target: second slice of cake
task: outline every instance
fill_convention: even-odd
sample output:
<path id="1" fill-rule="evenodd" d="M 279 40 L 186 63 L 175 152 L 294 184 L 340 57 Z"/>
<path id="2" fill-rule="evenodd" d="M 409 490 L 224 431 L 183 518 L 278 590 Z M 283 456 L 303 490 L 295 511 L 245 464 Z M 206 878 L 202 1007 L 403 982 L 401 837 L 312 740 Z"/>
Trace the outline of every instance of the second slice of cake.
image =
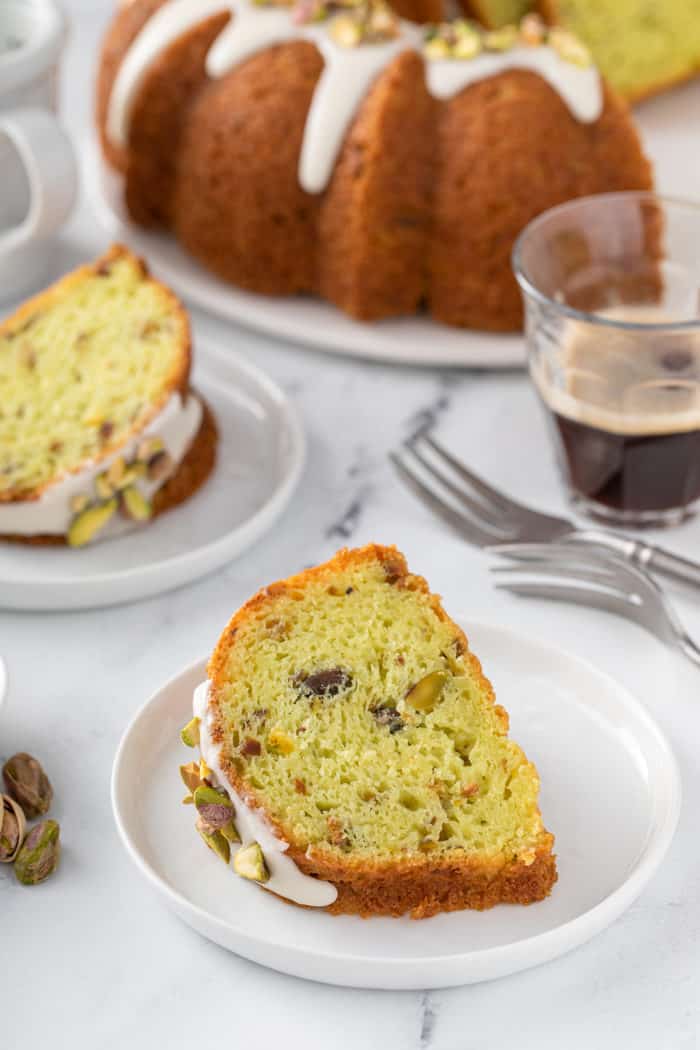
<path id="1" fill-rule="evenodd" d="M 190 388 L 191 343 L 188 315 L 173 293 L 151 277 L 142 261 L 117 245 L 95 263 L 79 269 L 27 303 L 0 325 L 0 539 L 81 546 L 141 525 L 190 496 L 208 476 L 214 464 L 217 436 L 215 423 L 207 407 Z"/>
<path id="2" fill-rule="evenodd" d="M 198 829 L 209 846 L 238 873 L 301 905 L 324 907 L 335 913 L 429 916 L 444 910 L 490 907 L 500 902 L 530 903 L 546 897 L 556 879 L 552 835 L 545 831 L 538 806 L 539 774 L 507 734 L 508 720 L 461 629 L 449 618 L 422 578 L 411 574 L 402 555 L 393 547 L 371 546 L 338 553 L 330 562 L 263 589 L 235 614 L 219 641 L 209 664 L 209 681 L 196 690 L 193 721 L 183 730 L 183 741 L 200 749 L 202 761 L 186 764 L 181 771 L 198 815 Z"/>

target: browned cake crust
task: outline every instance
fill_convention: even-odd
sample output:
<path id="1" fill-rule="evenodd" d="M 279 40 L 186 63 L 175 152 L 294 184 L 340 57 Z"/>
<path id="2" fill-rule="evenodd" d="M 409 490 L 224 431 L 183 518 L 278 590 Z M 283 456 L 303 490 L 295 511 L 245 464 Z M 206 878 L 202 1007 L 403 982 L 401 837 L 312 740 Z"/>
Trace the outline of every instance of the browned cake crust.
<path id="1" fill-rule="evenodd" d="M 201 424 L 192 444 L 175 473 L 156 493 L 153 498 L 153 515 L 149 522 L 159 515 L 186 501 L 204 484 L 215 466 L 217 451 L 218 433 L 214 416 L 206 403 L 202 401 L 204 411 Z M 17 543 L 36 546 L 63 546 L 68 543 L 64 536 L 48 535 L 25 536 L 11 535 L 0 535 L 0 541 Z"/>
<path id="2" fill-rule="evenodd" d="M 426 306 L 436 320 L 452 325 L 507 331 L 521 327 L 522 309 L 509 258 L 516 236 L 533 216 L 569 198 L 603 191 L 652 188 L 652 174 L 626 106 L 606 88 L 604 114 L 593 124 L 578 123 L 557 93 L 533 72 L 512 71 L 478 82 L 448 101 L 436 101 L 427 93 L 421 58 L 402 53 L 375 81 L 348 132 L 328 188 L 320 195 L 305 194 L 298 183 L 298 164 L 306 115 L 323 60 L 311 43 L 299 41 L 268 49 L 214 82 L 207 79 L 203 65 L 207 48 L 222 26 L 222 18 L 208 20 L 170 47 L 153 65 L 139 93 L 132 115 L 130 149 L 119 157 L 105 140 L 104 123 L 110 88 L 121 61 L 140 26 L 163 0 L 137 0 L 114 20 L 104 46 L 98 89 L 98 121 L 107 158 L 126 172 L 127 205 L 137 223 L 170 227 L 187 250 L 211 271 L 234 285 L 265 294 L 318 293 L 354 317 L 365 320 L 410 314 Z"/>
<path id="3" fill-rule="evenodd" d="M 482 910 L 500 903 L 531 904 L 548 896 L 557 879 L 556 860 L 552 850 L 555 838 L 543 830 L 531 864 L 498 856 L 490 860 L 460 855 L 458 851 L 438 859 L 422 854 L 388 862 L 373 862 L 297 842 L 292 827 L 264 815 L 277 834 L 289 843 L 288 855 L 304 873 L 334 883 L 339 896 L 326 910 L 333 914 L 353 913 L 365 917 L 376 915 L 399 916 L 408 913 L 414 918 L 427 918 L 439 912 L 468 908 Z M 234 615 L 224 631 L 208 665 L 211 693 L 215 705 L 217 691 L 227 680 L 227 656 L 241 625 L 265 608 L 270 599 L 282 593 L 303 589 L 310 580 L 333 580 L 336 574 L 354 565 L 381 560 L 390 584 L 428 594 L 431 607 L 440 620 L 449 623 L 462 643 L 472 671 L 507 729 L 508 713 L 496 703 L 494 693 L 477 657 L 469 650 L 465 633 L 447 615 L 438 596 L 431 593 L 425 579 L 410 573 L 405 558 L 394 546 L 371 545 L 355 550 L 342 549 L 330 561 L 273 584 L 258 592 Z M 222 751 L 220 764 L 233 788 L 246 799 L 247 805 L 264 808 L 255 791 Z M 215 706 L 211 730 L 214 743 L 221 745 L 226 739 L 225 723 Z"/>

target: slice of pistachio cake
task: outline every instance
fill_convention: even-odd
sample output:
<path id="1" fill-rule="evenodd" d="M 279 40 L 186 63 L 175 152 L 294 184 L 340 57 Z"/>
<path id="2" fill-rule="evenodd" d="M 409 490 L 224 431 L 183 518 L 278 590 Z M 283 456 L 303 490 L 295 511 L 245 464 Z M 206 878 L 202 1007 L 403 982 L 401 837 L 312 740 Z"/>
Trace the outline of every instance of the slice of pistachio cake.
<path id="1" fill-rule="evenodd" d="M 207 478 L 215 459 L 216 429 L 209 410 L 189 388 L 191 353 L 189 321 L 185 310 L 170 290 L 150 277 L 144 263 L 119 245 L 93 264 L 82 267 L 24 305 L 0 325 L 0 538 L 37 543 L 66 543 L 77 548 L 143 523 L 188 497 Z"/>
<path id="2" fill-rule="evenodd" d="M 335 913 L 429 916 L 444 910 L 490 907 L 500 902 L 530 903 L 546 897 L 557 877 L 552 836 L 544 828 L 538 805 L 538 772 L 507 734 L 508 720 L 461 629 L 449 618 L 422 578 L 409 573 L 404 557 L 393 547 L 372 546 L 342 551 L 325 564 L 263 589 L 238 611 L 222 634 L 209 663 L 209 679 L 195 691 L 194 718 L 183 730 L 183 742 L 200 749 L 200 759 L 180 767 L 203 839 L 235 872 L 300 905 L 324 907 Z"/>

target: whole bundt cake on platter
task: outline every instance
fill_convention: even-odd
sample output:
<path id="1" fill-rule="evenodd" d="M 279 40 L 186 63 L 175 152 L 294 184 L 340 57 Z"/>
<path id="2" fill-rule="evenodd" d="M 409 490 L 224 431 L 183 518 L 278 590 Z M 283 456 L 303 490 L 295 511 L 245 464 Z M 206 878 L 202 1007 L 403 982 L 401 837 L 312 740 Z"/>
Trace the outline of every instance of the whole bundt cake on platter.
<path id="1" fill-rule="evenodd" d="M 577 39 L 530 16 L 520 24 L 491 33 L 466 20 L 420 26 L 375 3 L 322 4 L 320 0 L 304 0 L 295 7 L 236 0 L 134 0 L 118 12 L 104 44 L 99 73 L 98 121 L 105 157 L 124 176 L 127 207 L 136 224 L 172 231 L 185 249 L 213 273 L 240 288 L 271 295 L 316 294 L 357 319 L 372 320 L 427 311 L 437 322 L 505 332 L 521 327 L 521 299 L 510 269 L 511 245 L 528 220 L 549 207 L 576 196 L 605 191 L 651 188 L 652 175 L 625 105 L 606 87 Z M 440 0 L 400 0 L 401 14 L 417 19 L 438 18 Z"/>

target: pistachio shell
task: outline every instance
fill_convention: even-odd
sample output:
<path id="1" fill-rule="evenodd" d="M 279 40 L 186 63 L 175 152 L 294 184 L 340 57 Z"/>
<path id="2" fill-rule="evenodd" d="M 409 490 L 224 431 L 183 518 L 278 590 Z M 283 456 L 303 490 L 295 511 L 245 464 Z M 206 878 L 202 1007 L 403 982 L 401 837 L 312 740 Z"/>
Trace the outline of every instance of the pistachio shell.
<path id="1" fill-rule="evenodd" d="M 253 842 L 238 850 L 234 856 L 233 867 L 237 874 L 241 877 L 262 883 L 267 882 L 270 876 L 261 847 L 257 842 Z"/>
<path id="2" fill-rule="evenodd" d="M 60 829 L 58 823 L 52 820 L 47 820 L 34 826 L 28 834 L 15 860 L 14 871 L 19 882 L 25 885 L 34 885 L 42 882 L 54 872 L 58 864 L 60 855 Z"/>
<path id="3" fill-rule="evenodd" d="M 50 782 L 38 760 L 26 753 L 17 753 L 5 762 L 2 772 L 7 794 L 22 807 L 25 816 L 29 819 L 34 819 L 47 813 L 50 807 L 53 796 L 53 792 Z"/>
<path id="4" fill-rule="evenodd" d="M 26 820 L 23 810 L 15 800 L 7 795 L 0 795 L 0 863 L 11 863 L 15 860 L 24 840 L 26 831 Z"/>

